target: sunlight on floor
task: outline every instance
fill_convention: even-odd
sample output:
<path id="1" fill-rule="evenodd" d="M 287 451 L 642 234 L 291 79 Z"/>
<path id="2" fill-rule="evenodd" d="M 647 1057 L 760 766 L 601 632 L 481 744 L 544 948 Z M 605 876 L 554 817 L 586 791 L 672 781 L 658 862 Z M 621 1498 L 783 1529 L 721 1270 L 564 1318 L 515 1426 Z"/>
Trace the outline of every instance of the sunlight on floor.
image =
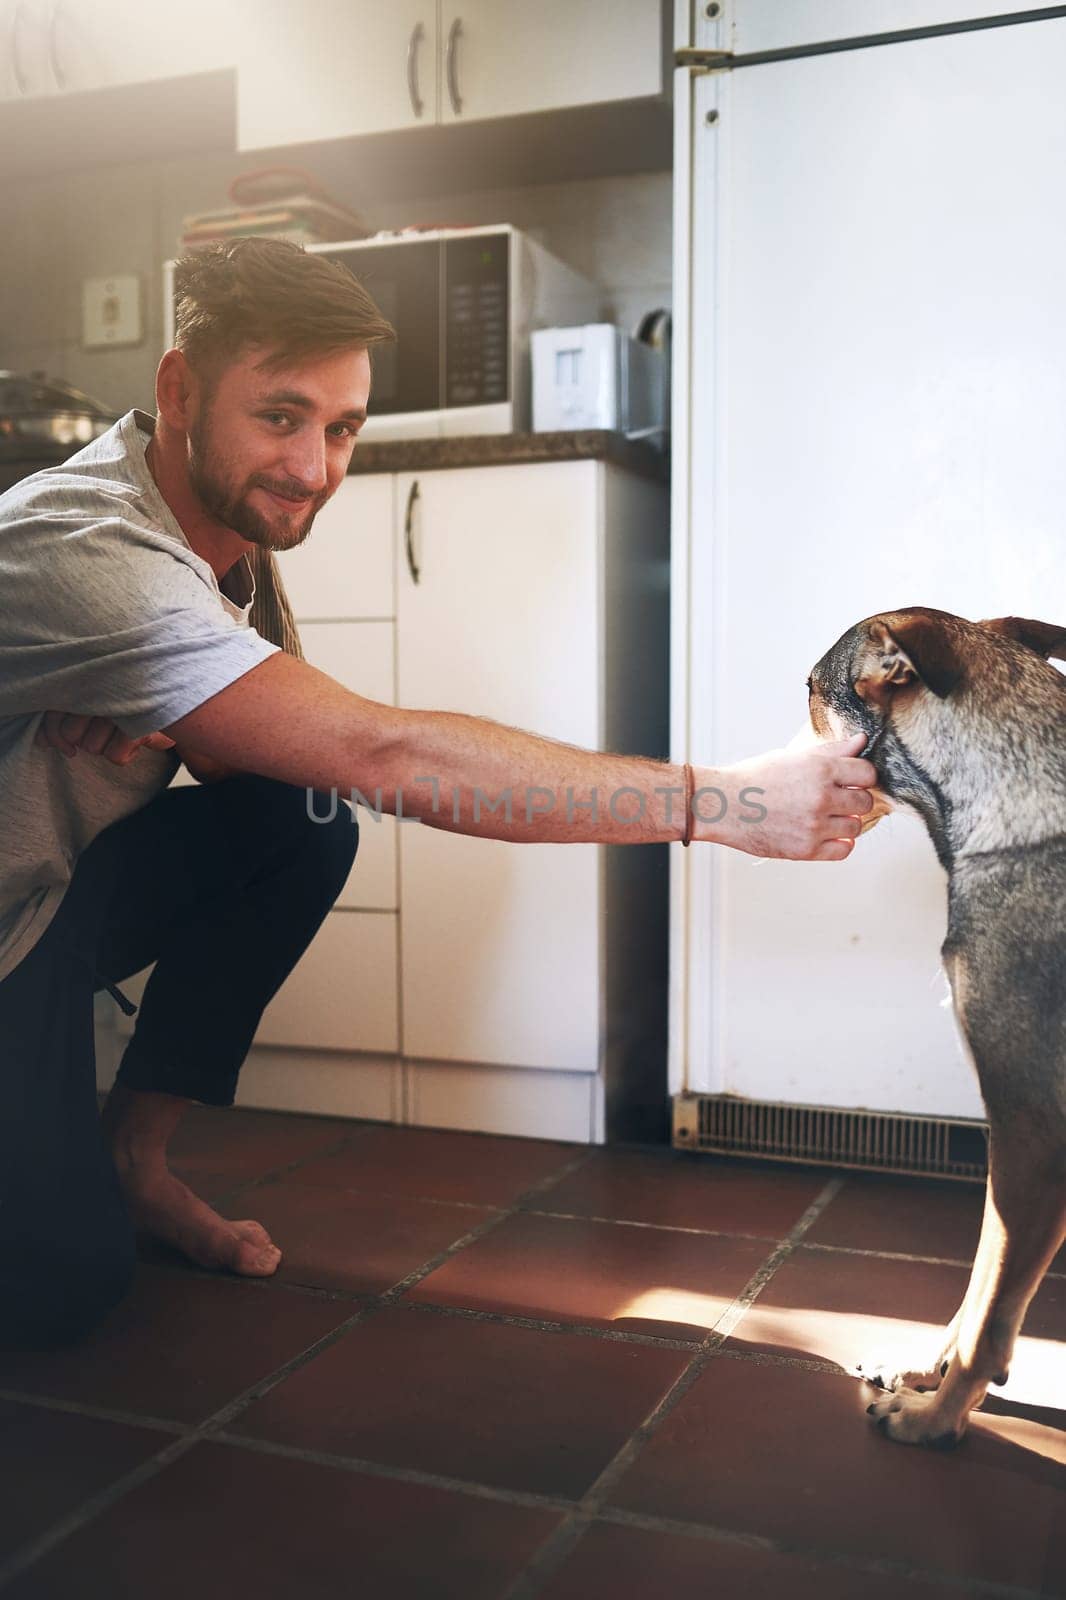
<path id="1" fill-rule="evenodd" d="M 689 1290 L 664 1287 L 642 1291 L 615 1311 L 614 1320 L 636 1320 L 657 1321 L 674 1324 L 690 1324 L 694 1330 L 704 1329 L 710 1331 L 721 1318 L 732 1302 L 725 1297 L 700 1294 Z"/>
<path id="2" fill-rule="evenodd" d="M 920 1366 L 934 1358 L 944 1331 L 942 1326 L 860 1313 L 835 1312 L 816 1308 L 776 1308 L 755 1303 L 730 1331 L 739 1345 L 769 1346 L 783 1355 L 836 1362 L 847 1373 L 856 1361 L 867 1362 L 881 1355 L 899 1368 Z M 1066 1410 L 1066 1359 L 1061 1342 L 1022 1336 L 1016 1347 L 1008 1385 L 990 1390 L 993 1395 L 1016 1403 Z M 615 1311 L 615 1320 L 637 1319 L 688 1324 L 711 1329 L 729 1305 L 722 1298 L 661 1286 L 636 1295 Z M 1066 1441 L 1055 1457 L 1066 1458 Z M 1039 1447 L 1027 1438 L 1024 1442 L 1035 1448 Z"/>

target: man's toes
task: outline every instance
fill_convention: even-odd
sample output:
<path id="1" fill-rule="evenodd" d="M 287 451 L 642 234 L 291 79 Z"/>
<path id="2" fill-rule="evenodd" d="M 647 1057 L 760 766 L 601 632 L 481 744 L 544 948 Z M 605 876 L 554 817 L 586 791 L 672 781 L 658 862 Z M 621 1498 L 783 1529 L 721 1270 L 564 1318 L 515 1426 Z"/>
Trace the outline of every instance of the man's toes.
<path id="1" fill-rule="evenodd" d="M 272 1275 L 281 1261 L 281 1250 L 270 1242 L 265 1244 L 258 1239 L 248 1238 L 236 1238 L 234 1242 L 234 1246 L 229 1264 L 232 1270 L 246 1275 L 263 1276 Z"/>
<path id="2" fill-rule="evenodd" d="M 269 1245 L 273 1242 L 263 1225 L 254 1219 L 243 1219 L 231 1223 L 232 1228 L 243 1237 L 263 1245 Z"/>
<path id="3" fill-rule="evenodd" d="M 259 1222 L 251 1218 L 230 1223 L 230 1244 L 227 1263 L 231 1270 L 247 1275 L 265 1276 L 270 1275 L 276 1270 L 281 1258 L 281 1251 L 274 1244 L 266 1230 Z"/>

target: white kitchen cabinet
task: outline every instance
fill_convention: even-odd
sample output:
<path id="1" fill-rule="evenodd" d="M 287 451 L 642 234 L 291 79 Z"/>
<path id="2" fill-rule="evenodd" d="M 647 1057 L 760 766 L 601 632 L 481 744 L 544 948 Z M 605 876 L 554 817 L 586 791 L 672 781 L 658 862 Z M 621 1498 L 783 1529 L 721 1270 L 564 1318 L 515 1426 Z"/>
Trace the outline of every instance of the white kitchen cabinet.
<path id="1" fill-rule="evenodd" d="M 297 622 L 395 617 L 394 537 L 394 482 L 391 474 L 349 475 L 316 517 L 311 534 L 301 546 L 277 556 L 285 588 Z"/>
<path id="2" fill-rule="evenodd" d="M 398 1048 L 397 920 L 395 914 L 331 910 L 309 947 L 265 1010 L 255 1037 L 255 1046 L 300 1046 L 311 1049 L 394 1053 Z M 154 965 L 121 982 L 120 988 L 134 1004 L 139 1004 Z M 114 1031 L 124 1040 L 132 1034 L 136 1019 L 117 1012 Z"/>
<path id="3" fill-rule="evenodd" d="M 570 0 L 541 0 L 531 7 L 526 0 L 442 0 L 441 13 L 442 82 L 441 120 L 445 122 L 474 120 L 659 95 L 664 89 L 662 9 L 657 0 L 584 0 L 577 6 Z"/>
<path id="4" fill-rule="evenodd" d="M 109 88 L 236 66 L 240 45 L 235 12 L 214 0 L 186 0 L 181 7 L 146 5 L 135 0 L 6 0 L 0 11 L 0 100 Z"/>
<path id="5" fill-rule="evenodd" d="M 0 101 L 15 100 L 51 92 L 55 89 L 55 78 L 51 59 L 49 9 L 44 0 L 0 0 Z"/>
<path id="6" fill-rule="evenodd" d="M 275 1 L 254 7 L 257 48 L 242 59 L 238 76 L 238 149 L 245 150 L 458 121 L 468 121 L 662 95 L 665 91 L 663 9 L 660 0 L 541 0 L 534 6 L 526 0 L 392 0 L 386 8 L 363 0 L 307 0 L 299 8 Z"/>
<path id="7" fill-rule="evenodd" d="M 61 90 L 95 89 L 172 78 L 236 66 L 242 43 L 234 9 L 219 0 L 183 0 L 180 6 L 145 4 L 143 0 L 56 0 L 52 5 L 55 64 Z"/>
<path id="8" fill-rule="evenodd" d="M 315 1049 L 393 1053 L 399 1048 L 397 949 L 397 921 L 394 914 L 341 911 L 331 910 L 308 949 L 265 1010 L 255 1037 L 256 1046 L 298 1046 Z"/>
<path id="9" fill-rule="evenodd" d="M 513 845 L 359 811 L 360 849 L 349 881 L 308 950 L 264 1014 L 246 1069 L 254 1104 L 275 1105 L 277 1074 L 305 1073 L 307 1109 L 380 1116 L 382 1072 L 392 1072 L 391 1115 L 415 1123 L 589 1140 L 643 1135 L 639 1117 L 665 1110 L 667 846 Z M 306 545 L 279 558 L 308 661 L 356 692 L 381 702 L 481 717 L 586 748 L 665 756 L 667 744 L 669 531 L 667 486 L 598 459 L 350 475 L 323 513 Z M 125 987 L 136 999 L 144 974 Z"/>
<path id="10" fill-rule="evenodd" d="M 637 682 L 625 707 L 618 702 L 619 661 L 607 662 L 608 631 L 624 618 L 626 647 L 655 661 L 658 601 L 665 607 L 665 583 L 656 594 L 656 541 L 665 523 L 665 491 L 591 460 L 420 473 L 399 478 L 398 503 L 405 508 L 417 483 L 410 550 L 418 581 L 404 552 L 398 561 L 398 686 L 401 705 L 474 714 L 587 748 L 641 749 L 642 705 L 666 686 Z M 604 978 L 616 934 L 605 922 L 605 851 L 602 846 L 513 845 L 409 823 L 401 828 L 401 981 L 404 1048 L 406 1056 L 593 1073 L 605 1064 L 607 999 Z M 631 852 L 615 848 L 611 864 Z"/>
<path id="11" fill-rule="evenodd" d="M 419 582 L 401 558 L 398 597 L 399 696 L 403 706 L 471 713 L 589 748 L 597 746 L 600 728 L 598 464 L 567 462 L 533 466 L 501 466 L 422 474 L 399 481 L 401 503 L 419 483 L 412 535 Z M 405 1051 L 414 1056 L 596 1071 L 600 1044 L 598 847 L 515 846 L 410 823 L 401 830 L 402 973 Z"/>
<path id="12" fill-rule="evenodd" d="M 373 0 L 305 0 L 298 6 L 283 0 L 259 0 L 248 13 L 256 48 L 244 52 L 238 76 L 237 141 L 239 151 L 389 131 L 438 121 L 438 73 L 437 0 L 391 0 L 384 7 Z"/>

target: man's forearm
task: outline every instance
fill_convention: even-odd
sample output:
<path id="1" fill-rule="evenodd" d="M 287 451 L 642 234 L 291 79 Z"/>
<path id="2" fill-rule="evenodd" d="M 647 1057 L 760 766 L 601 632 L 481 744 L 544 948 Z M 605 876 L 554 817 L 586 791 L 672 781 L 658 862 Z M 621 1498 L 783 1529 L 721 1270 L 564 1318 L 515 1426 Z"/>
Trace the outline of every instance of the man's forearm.
<path id="1" fill-rule="evenodd" d="M 444 830 L 518 842 L 650 843 L 680 839 L 686 826 L 683 767 L 643 757 L 594 752 L 463 713 L 404 710 L 365 699 L 308 665 L 278 652 L 162 732 L 218 762 L 303 788 L 364 797 L 372 808 L 412 817 Z M 772 751 L 726 768 L 693 767 L 692 840 L 725 844 L 753 854 L 804 860 L 843 860 L 859 830 L 858 816 L 871 810 L 868 789 L 878 778 L 873 764 L 857 757 L 863 734 L 807 752 Z"/>
<path id="2" fill-rule="evenodd" d="M 400 714 L 397 742 L 375 763 L 373 791 L 354 783 L 369 804 L 382 809 L 448 831 L 526 843 L 614 843 L 663 842 L 680 838 L 684 829 L 685 785 L 683 767 L 647 758 L 590 751 L 481 718 L 459 713 L 413 711 Z"/>

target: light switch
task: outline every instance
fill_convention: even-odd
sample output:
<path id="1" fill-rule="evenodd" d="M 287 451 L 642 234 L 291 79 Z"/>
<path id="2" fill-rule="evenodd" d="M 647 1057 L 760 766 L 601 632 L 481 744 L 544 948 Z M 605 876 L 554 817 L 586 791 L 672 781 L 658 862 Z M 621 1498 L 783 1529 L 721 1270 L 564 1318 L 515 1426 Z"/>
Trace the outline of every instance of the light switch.
<path id="1" fill-rule="evenodd" d="M 83 344 L 86 348 L 138 344 L 142 338 L 141 287 L 138 275 L 119 275 L 83 280 Z"/>

